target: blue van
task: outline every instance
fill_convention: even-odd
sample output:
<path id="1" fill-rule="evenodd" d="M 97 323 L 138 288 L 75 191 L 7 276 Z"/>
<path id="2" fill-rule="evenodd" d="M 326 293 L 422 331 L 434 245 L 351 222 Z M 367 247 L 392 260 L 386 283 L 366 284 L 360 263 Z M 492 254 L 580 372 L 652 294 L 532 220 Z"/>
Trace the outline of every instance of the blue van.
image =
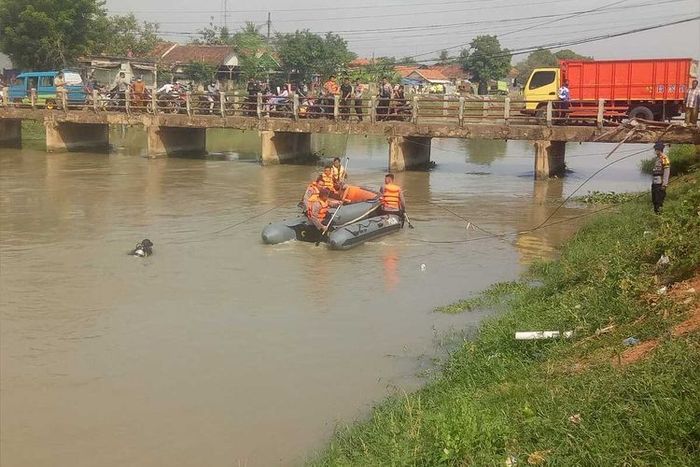
<path id="1" fill-rule="evenodd" d="M 9 88 L 9 102 L 24 104 L 31 104 L 31 89 L 36 89 L 36 105 L 50 109 L 57 107 L 61 99 L 57 94 L 54 82 L 55 77 L 61 72 L 58 71 L 47 71 L 43 72 L 24 72 L 18 75 Z M 63 71 L 65 83 L 64 88 L 67 94 L 66 97 L 69 104 L 81 104 L 85 102 L 86 94 L 82 79 L 79 73 L 72 71 Z"/>

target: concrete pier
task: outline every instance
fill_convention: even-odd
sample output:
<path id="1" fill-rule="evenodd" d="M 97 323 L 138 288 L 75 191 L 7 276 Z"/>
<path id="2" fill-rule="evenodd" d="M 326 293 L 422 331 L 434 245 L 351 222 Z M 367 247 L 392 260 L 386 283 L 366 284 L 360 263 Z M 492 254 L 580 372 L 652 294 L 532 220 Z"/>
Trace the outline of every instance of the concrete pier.
<path id="1" fill-rule="evenodd" d="M 46 150 L 49 152 L 63 152 L 88 151 L 105 152 L 109 151 L 109 124 L 103 124 L 62 122 L 56 122 L 45 120 L 46 136 Z"/>
<path id="2" fill-rule="evenodd" d="M 21 119 L 0 119 L 0 147 L 11 148 L 21 148 Z"/>
<path id="3" fill-rule="evenodd" d="M 535 179 L 546 179 L 550 177 L 563 175 L 565 170 L 565 147 L 566 143 L 563 141 L 554 141 L 538 140 L 534 142 L 535 152 Z"/>
<path id="4" fill-rule="evenodd" d="M 311 156 L 311 133 L 298 132 L 288 132 L 260 131 L 261 143 L 261 155 L 262 165 L 273 165 L 306 158 Z"/>
<path id="5" fill-rule="evenodd" d="M 206 128 L 171 127 L 153 126 L 147 127 L 148 154 L 151 158 L 174 155 L 202 155 L 206 154 Z"/>
<path id="6" fill-rule="evenodd" d="M 431 137 L 405 136 L 389 137 L 389 163 L 388 167 L 391 172 L 398 172 L 420 167 L 425 167 L 430 161 Z"/>

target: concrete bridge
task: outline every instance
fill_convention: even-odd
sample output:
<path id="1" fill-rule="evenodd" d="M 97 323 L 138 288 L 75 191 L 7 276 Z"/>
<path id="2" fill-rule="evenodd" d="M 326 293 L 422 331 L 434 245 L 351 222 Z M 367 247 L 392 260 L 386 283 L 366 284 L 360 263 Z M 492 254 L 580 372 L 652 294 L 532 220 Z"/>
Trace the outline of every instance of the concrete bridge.
<path id="1" fill-rule="evenodd" d="M 430 160 L 430 143 L 432 138 L 524 140 L 533 141 L 536 178 L 545 178 L 563 173 L 565 165 L 565 147 L 567 142 L 651 143 L 661 140 L 667 143 L 686 143 L 700 145 L 700 130 L 676 124 L 670 125 L 657 122 L 633 121 L 624 125 L 606 119 L 602 102 L 596 115 L 589 118 L 558 118 L 551 105 L 537 118 L 510 111 L 510 104 L 506 98 L 497 109 L 480 104 L 478 115 L 468 114 L 463 100 L 452 109 L 441 100 L 437 112 L 418 112 L 419 106 L 416 101 L 406 121 L 383 121 L 371 110 L 364 121 L 343 120 L 336 101 L 334 118 L 299 118 L 296 104 L 293 112 L 285 116 L 263 116 L 259 100 L 256 112 L 230 110 L 223 104 L 212 114 L 192 111 L 189 105 L 184 113 L 132 112 L 128 107 L 122 111 L 103 111 L 96 108 L 66 105 L 63 110 L 10 105 L 0 108 L 0 146 L 21 147 L 21 121 L 28 120 L 42 122 L 46 129 L 46 151 L 109 150 L 109 125 L 144 126 L 148 134 L 148 153 L 152 158 L 178 154 L 205 154 L 207 128 L 222 128 L 259 132 L 263 166 L 287 162 L 311 156 L 311 135 L 321 133 L 348 135 L 380 135 L 386 137 L 389 144 L 388 170 L 401 171 L 426 165 Z M 424 103 L 422 109 L 431 107 Z"/>

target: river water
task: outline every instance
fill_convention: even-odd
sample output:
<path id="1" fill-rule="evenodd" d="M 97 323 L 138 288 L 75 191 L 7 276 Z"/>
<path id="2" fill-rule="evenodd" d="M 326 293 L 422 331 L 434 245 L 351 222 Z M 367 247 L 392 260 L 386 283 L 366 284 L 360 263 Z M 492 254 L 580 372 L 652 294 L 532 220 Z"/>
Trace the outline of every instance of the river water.
<path id="1" fill-rule="evenodd" d="M 2 466 L 239 466 L 296 465 L 325 443 L 336 425 L 365 417 L 371 405 L 394 391 L 416 389 L 446 339 L 456 331 L 473 329 L 486 312 L 450 316 L 433 313 L 433 308 L 474 293 L 495 282 L 515 279 L 533 259 L 551 257 L 582 221 L 561 222 L 531 233 L 477 240 L 485 233 L 467 228 L 467 222 L 440 208 L 439 203 L 491 233 L 515 233 L 538 224 L 587 177 L 603 165 L 611 145 L 567 145 L 567 161 L 572 171 L 564 180 L 532 181 L 533 149 L 525 142 L 433 140 L 434 171 L 398 174 L 415 227 L 344 253 L 296 242 L 273 246 L 261 245 L 260 232 L 265 224 L 297 213 L 294 207 L 316 167 L 290 165 L 261 168 L 255 161 L 256 135 L 211 131 L 208 158 L 174 158 L 154 160 L 139 157 L 145 140 L 142 133 L 113 134 L 113 154 L 45 154 L 38 141 L 26 143 L 23 150 L 0 150 L 1 455 Z M 330 156 L 347 152 L 352 182 L 378 187 L 387 162 L 387 143 L 381 138 L 329 136 L 316 140 L 316 150 Z M 649 182 L 637 170 L 641 155 L 612 166 L 580 190 L 643 190 Z M 154 242 L 155 255 L 144 260 L 125 253 L 146 236 Z M 558 211 L 553 222 L 587 213 L 584 207 L 572 205 Z M 614 158 L 640 149 L 636 146 L 625 146 Z"/>

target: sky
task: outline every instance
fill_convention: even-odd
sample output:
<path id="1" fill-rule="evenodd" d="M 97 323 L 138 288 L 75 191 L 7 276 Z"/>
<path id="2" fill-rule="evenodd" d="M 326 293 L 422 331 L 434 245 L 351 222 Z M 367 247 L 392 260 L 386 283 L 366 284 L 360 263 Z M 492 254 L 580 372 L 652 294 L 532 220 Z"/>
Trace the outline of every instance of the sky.
<path id="1" fill-rule="evenodd" d="M 419 61 L 428 61 L 444 49 L 455 55 L 477 35 L 496 34 L 503 46 L 518 51 L 544 45 L 553 46 L 567 42 L 614 34 L 700 16 L 700 0 L 432 0 L 383 0 L 359 0 L 343 2 L 332 2 L 317 0 L 260 0 L 253 2 L 230 0 L 106 0 L 109 13 L 118 14 L 134 13 L 139 19 L 159 23 L 162 38 L 184 43 L 196 37 L 197 30 L 211 24 L 224 25 L 224 3 L 227 8 L 226 23 L 231 30 L 239 29 L 245 21 L 252 21 L 262 26 L 261 32 L 266 33 L 267 12 L 271 17 L 271 34 L 307 29 L 317 33 L 334 32 L 347 39 L 350 49 L 362 57 L 393 56 L 397 57 L 414 56 Z M 567 46 L 579 53 L 601 59 L 680 57 L 700 58 L 700 20 L 613 38 Z M 525 58 L 525 54 L 514 56 L 513 63 Z"/>

